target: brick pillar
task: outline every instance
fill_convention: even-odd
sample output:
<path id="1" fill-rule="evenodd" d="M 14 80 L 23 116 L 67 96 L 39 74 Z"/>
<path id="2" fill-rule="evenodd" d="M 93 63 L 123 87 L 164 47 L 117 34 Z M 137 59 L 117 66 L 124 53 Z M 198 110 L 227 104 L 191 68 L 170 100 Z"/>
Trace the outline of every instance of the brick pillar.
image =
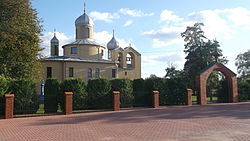
<path id="1" fill-rule="evenodd" d="M 152 101 L 153 99 L 152 103 L 152 107 L 155 108 L 159 108 L 159 91 L 153 91 L 152 94 Z"/>
<path id="2" fill-rule="evenodd" d="M 13 118 L 14 106 L 14 94 L 5 94 L 5 114 L 4 118 L 6 119 L 10 119 Z"/>
<path id="3" fill-rule="evenodd" d="M 64 92 L 65 96 L 65 115 L 73 114 L 72 113 L 73 105 L 72 107 L 73 103 L 73 92 Z"/>
<path id="4" fill-rule="evenodd" d="M 186 100 L 186 105 L 191 106 L 192 104 L 192 98 L 193 90 L 191 89 L 187 89 Z"/>
<path id="5" fill-rule="evenodd" d="M 118 91 L 113 91 L 113 110 L 115 111 L 119 111 L 120 109 L 120 92 Z"/>

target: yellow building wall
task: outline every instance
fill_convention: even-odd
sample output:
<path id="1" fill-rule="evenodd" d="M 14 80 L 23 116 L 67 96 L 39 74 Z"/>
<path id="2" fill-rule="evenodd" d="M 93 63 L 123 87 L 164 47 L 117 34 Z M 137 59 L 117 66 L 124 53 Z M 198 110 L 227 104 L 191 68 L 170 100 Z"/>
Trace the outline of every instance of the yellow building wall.
<path id="1" fill-rule="evenodd" d="M 71 56 L 85 58 L 98 59 L 99 56 L 99 59 L 102 59 L 103 57 L 102 51 L 104 54 L 105 48 L 100 46 L 87 45 L 83 45 L 79 44 L 81 45 L 65 45 L 64 48 L 64 56 Z M 71 54 L 71 47 L 77 47 L 77 54 Z M 99 55 L 98 52 L 98 48 L 99 50 Z"/>
<path id="2" fill-rule="evenodd" d="M 91 68 L 92 70 L 92 74 L 93 78 L 95 78 L 96 68 L 99 68 L 100 70 L 100 78 L 112 78 L 112 69 L 116 69 L 117 71 L 117 68 L 115 64 L 102 63 L 98 63 L 80 62 L 72 62 L 66 61 L 68 62 L 56 61 L 43 61 L 43 80 L 46 80 L 47 78 L 47 67 L 52 67 L 52 78 L 56 78 L 60 81 L 64 81 L 63 80 L 68 78 L 72 78 L 73 77 L 69 77 L 69 69 L 70 67 L 74 68 L 74 75 L 73 73 L 74 78 L 82 78 L 87 84 L 88 78 L 88 69 Z"/>

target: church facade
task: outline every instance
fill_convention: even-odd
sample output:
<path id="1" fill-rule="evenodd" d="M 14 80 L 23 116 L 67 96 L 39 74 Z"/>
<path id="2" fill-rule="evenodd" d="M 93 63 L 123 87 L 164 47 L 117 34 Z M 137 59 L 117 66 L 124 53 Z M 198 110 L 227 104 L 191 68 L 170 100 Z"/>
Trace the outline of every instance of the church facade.
<path id="1" fill-rule="evenodd" d="M 77 18 L 75 22 L 76 34 L 76 39 L 72 42 L 62 46 L 63 50 L 63 55 L 59 57 L 59 41 L 56 37 L 56 33 L 51 40 L 51 44 L 50 57 L 45 58 L 41 59 L 42 67 L 42 79 L 45 80 L 48 78 L 57 78 L 60 82 L 68 78 L 82 78 L 86 82 L 92 78 L 128 78 L 132 80 L 134 79 L 141 78 L 141 54 L 129 45 L 129 46 L 124 48 L 120 47 L 118 42 L 116 39 L 113 30 L 113 35 L 112 39 L 108 42 L 106 46 L 101 45 L 94 41 L 94 26 L 93 21 L 89 18 L 84 9 L 84 12 L 81 16 Z M 104 54 L 106 51 L 108 54 L 108 58 L 104 60 Z"/>

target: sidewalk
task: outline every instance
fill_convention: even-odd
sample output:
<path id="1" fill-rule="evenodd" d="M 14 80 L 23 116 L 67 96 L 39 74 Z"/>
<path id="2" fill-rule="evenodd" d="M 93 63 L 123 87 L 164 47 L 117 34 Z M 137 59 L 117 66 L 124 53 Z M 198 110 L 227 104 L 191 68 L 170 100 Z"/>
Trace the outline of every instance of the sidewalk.
<path id="1" fill-rule="evenodd" d="M 158 109 L 149 108 L 141 109 L 125 110 L 117 112 L 110 111 L 74 114 L 69 116 L 61 115 L 37 117 L 21 118 L 7 119 L 9 120 L 1 119 L 0 122 L 0 141 L 169 141 L 211 141 L 246 141 L 250 139 L 250 103 L 241 103 L 237 104 L 217 104 L 202 106 L 192 106 L 190 107 L 184 106 L 162 107 Z"/>

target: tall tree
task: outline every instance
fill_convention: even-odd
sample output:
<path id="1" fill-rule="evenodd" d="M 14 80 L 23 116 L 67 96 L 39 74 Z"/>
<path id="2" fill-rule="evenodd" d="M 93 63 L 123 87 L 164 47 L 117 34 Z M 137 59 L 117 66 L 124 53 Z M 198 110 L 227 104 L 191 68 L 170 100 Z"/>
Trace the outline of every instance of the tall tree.
<path id="1" fill-rule="evenodd" d="M 204 68 L 210 63 L 214 61 L 217 61 L 223 63 L 227 63 L 226 57 L 222 57 L 222 50 L 218 48 L 220 47 L 219 42 L 215 40 L 212 41 L 206 38 L 202 29 L 203 23 L 195 23 L 194 26 L 188 26 L 185 32 L 181 33 L 181 35 L 184 39 L 185 43 L 186 42 L 184 51 L 187 55 L 185 59 L 186 59 L 186 61 L 184 65 L 184 71 L 186 75 L 189 80 L 189 87 L 194 88 L 195 86 L 195 77 L 199 71 L 200 71 Z"/>
<path id="2" fill-rule="evenodd" d="M 31 4 L 29 0 L 1 0 L 0 3 L 0 63 L 0 69 L 1 73 L 8 77 L 15 78 L 23 78 L 36 79 L 39 75 L 39 63 L 38 58 L 40 54 L 41 49 L 39 46 L 40 41 L 39 36 L 42 30 L 40 24 L 40 20 L 38 19 L 36 10 L 32 8 Z"/>
<path id="3" fill-rule="evenodd" d="M 238 73 L 242 76 L 240 77 L 244 79 L 249 78 L 250 80 L 250 50 L 249 50 L 246 52 L 242 53 L 237 56 L 235 65 L 237 66 L 237 69 Z"/>

